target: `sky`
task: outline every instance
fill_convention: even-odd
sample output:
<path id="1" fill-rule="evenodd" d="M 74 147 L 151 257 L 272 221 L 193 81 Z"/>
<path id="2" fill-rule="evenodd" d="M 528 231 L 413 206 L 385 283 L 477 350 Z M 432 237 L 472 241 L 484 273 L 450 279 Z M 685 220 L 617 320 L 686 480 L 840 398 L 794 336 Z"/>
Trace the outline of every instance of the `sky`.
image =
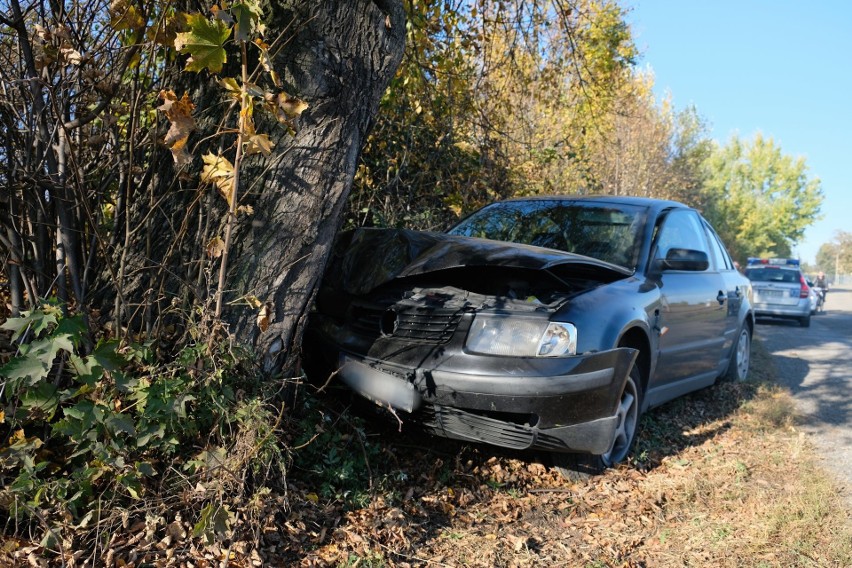
<path id="1" fill-rule="evenodd" d="M 784 154 L 805 159 L 809 178 L 820 178 L 824 195 L 822 218 L 806 230 L 803 240 L 793 249 L 804 262 L 812 263 L 821 244 L 831 241 L 836 230 L 852 231 L 852 2 L 845 0 L 822 0 L 811 2 L 783 0 L 626 0 L 634 41 L 642 54 L 638 67 L 653 71 L 657 98 L 669 95 L 677 111 L 693 104 L 708 124 L 711 137 L 724 145 L 734 133 L 749 141 L 758 132 L 774 140 Z"/>

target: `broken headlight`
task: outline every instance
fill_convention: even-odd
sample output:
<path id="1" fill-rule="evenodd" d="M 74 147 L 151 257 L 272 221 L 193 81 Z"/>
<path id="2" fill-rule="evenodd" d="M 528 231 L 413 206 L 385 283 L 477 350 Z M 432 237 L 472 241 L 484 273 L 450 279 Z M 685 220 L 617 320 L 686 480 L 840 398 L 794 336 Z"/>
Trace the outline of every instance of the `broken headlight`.
<path id="1" fill-rule="evenodd" d="M 466 349 L 471 352 L 483 354 L 524 357 L 557 357 L 576 354 L 577 334 L 575 326 L 569 323 L 551 322 L 538 318 L 477 314 L 471 326 L 466 342 Z"/>

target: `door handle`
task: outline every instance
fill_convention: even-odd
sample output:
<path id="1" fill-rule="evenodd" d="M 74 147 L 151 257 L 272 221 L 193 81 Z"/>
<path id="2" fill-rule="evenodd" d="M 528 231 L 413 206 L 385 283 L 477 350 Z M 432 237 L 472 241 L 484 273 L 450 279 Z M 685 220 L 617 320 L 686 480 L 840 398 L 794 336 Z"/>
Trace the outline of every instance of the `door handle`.
<path id="1" fill-rule="evenodd" d="M 719 291 L 717 298 L 716 298 L 720 305 L 724 304 L 724 303 L 727 298 L 726 294 L 722 291 Z"/>

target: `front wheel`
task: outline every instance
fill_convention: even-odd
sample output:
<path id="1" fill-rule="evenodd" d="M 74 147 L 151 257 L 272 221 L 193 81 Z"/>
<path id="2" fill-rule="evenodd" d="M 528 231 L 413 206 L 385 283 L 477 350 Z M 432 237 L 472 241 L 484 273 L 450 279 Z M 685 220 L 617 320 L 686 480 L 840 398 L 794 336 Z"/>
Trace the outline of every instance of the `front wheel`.
<path id="1" fill-rule="evenodd" d="M 616 411 L 616 427 L 610 449 L 602 455 L 559 453 L 552 453 L 552 462 L 555 468 L 565 477 L 569 479 L 582 479 L 602 473 L 605 469 L 614 466 L 626 459 L 634 442 L 638 429 L 641 404 L 641 373 L 634 362 L 621 395 L 618 407 Z"/>
<path id="2" fill-rule="evenodd" d="M 723 378 L 727 381 L 745 381 L 748 375 L 750 362 L 751 336 L 751 328 L 745 323 L 741 330 L 736 343 L 733 348 L 727 370 Z"/>

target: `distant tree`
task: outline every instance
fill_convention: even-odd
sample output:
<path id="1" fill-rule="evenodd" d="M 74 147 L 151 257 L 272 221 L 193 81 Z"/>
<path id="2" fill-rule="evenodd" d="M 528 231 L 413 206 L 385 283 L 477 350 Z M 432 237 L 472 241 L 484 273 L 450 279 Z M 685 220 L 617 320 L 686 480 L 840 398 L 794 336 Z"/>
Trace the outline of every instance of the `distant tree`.
<path id="1" fill-rule="evenodd" d="M 750 141 L 743 141 L 735 135 L 725 146 L 716 146 L 703 165 L 705 180 L 704 185 L 705 215 L 716 228 L 734 256 L 741 262 L 747 257 L 767 255 L 788 256 L 793 246 L 802 238 L 805 228 L 818 218 L 823 197 L 819 178 L 809 178 L 804 158 L 793 158 L 784 154 L 773 140 L 758 134 Z"/>
<path id="2" fill-rule="evenodd" d="M 830 279 L 836 281 L 838 274 L 847 274 L 852 273 L 852 232 L 840 231 L 836 231 L 832 241 L 821 245 L 816 256 L 816 269 L 824 272 L 828 275 Z"/>

